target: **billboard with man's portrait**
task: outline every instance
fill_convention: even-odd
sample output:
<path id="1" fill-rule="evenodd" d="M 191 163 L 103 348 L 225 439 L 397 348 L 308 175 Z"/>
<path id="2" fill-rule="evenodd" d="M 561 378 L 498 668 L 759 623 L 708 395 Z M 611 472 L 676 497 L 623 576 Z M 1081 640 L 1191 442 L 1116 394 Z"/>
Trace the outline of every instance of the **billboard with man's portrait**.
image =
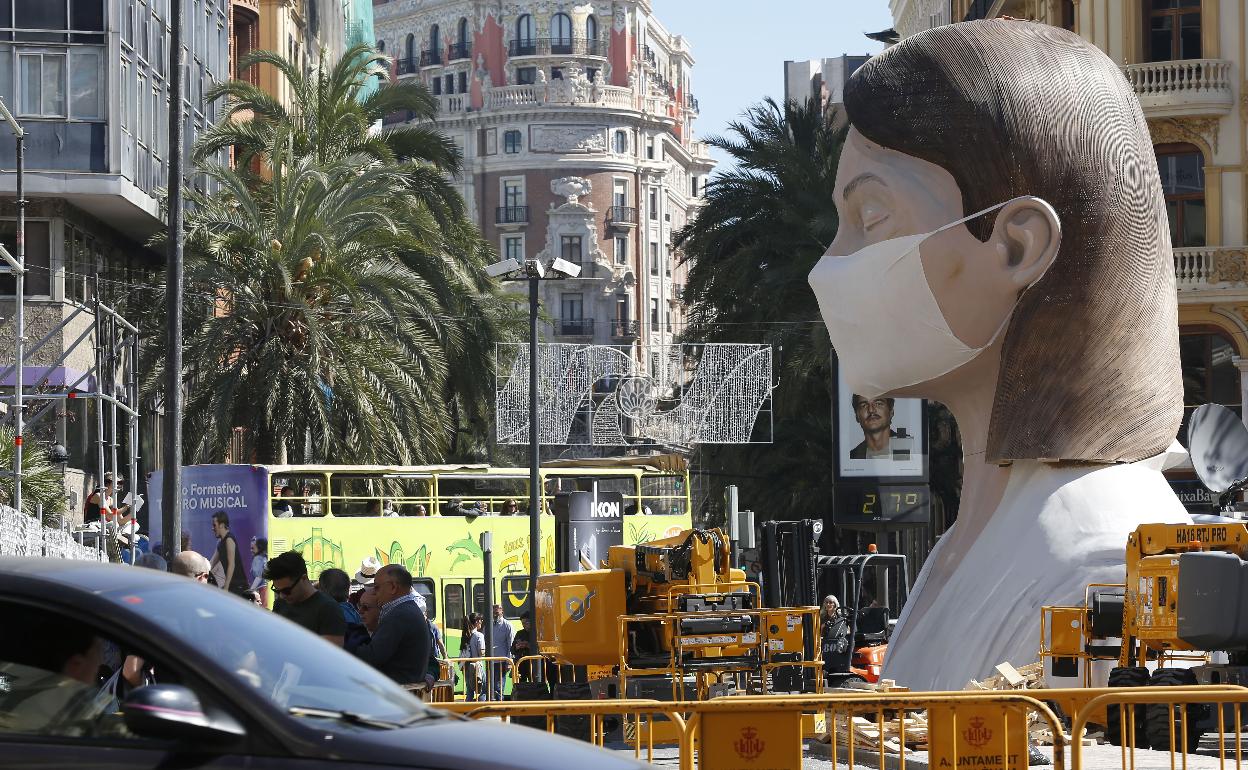
<path id="1" fill-rule="evenodd" d="M 924 407 L 922 399 L 878 397 L 870 400 L 850 391 L 838 373 L 837 406 L 837 444 L 838 476 L 842 478 L 889 478 L 922 479 L 926 477 L 927 468 Z"/>

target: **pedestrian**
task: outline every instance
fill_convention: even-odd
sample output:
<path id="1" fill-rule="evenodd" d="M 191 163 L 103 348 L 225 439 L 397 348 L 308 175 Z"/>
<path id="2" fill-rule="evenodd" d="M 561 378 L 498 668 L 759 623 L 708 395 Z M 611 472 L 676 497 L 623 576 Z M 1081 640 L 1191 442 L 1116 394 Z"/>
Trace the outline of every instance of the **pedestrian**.
<path id="1" fill-rule="evenodd" d="M 291 550 L 269 560 L 264 573 L 265 579 L 271 581 L 271 587 L 275 595 L 274 612 L 318 635 L 338 647 L 343 647 L 346 625 L 340 607 L 330 596 L 317 590 L 309 579 L 305 560 L 299 552 Z"/>
<path id="2" fill-rule="evenodd" d="M 835 675 L 848 673 L 850 669 L 851 653 L 850 627 L 847 619 L 840 608 L 839 602 L 834 595 L 829 594 L 825 598 L 820 610 L 821 636 L 821 650 L 826 681 Z"/>
<path id="3" fill-rule="evenodd" d="M 514 499 L 508 499 L 504 501 L 500 514 L 503 515 L 514 515 L 518 514 L 518 508 Z"/>
<path id="4" fill-rule="evenodd" d="M 252 580 L 249 586 L 250 590 L 258 594 L 260 606 L 268 606 L 268 592 L 264 577 L 264 573 L 268 560 L 268 538 L 258 538 L 253 536 L 250 543 L 251 551 L 253 555 L 251 565 Z"/>
<path id="5" fill-rule="evenodd" d="M 370 635 L 376 632 L 380 618 L 380 605 L 377 600 L 375 585 L 364 586 L 359 595 L 359 610 L 363 624 Z"/>
<path id="6" fill-rule="evenodd" d="M 104 538 L 110 561 L 121 562 L 120 542 L 124 541 L 127 546 L 131 545 L 137 524 L 129 504 L 117 505 L 114 477 L 110 471 L 103 474 L 103 486 L 96 488 L 86 501 L 84 515 L 84 522 L 89 524 L 95 521 L 99 522 L 100 537 Z"/>
<path id="7" fill-rule="evenodd" d="M 468 614 L 461 636 L 460 657 L 474 658 L 478 659 L 464 664 L 465 682 L 465 700 L 472 701 L 483 699 L 484 691 L 484 664 L 479 659 L 485 656 L 485 642 L 482 630 L 482 616 L 476 612 Z"/>
<path id="8" fill-rule="evenodd" d="M 210 565 L 207 559 L 196 551 L 184 550 L 173 557 L 169 564 L 169 572 L 184 576 L 203 584 L 208 584 L 208 578 L 210 570 Z"/>
<path id="9" fill-rule="evenodd" d="M 398 564 L 389 564 L 378 570 L 373 582 L 373 593 L 380 607 L 376 628 L 369 641 L 355 648 L 354 654 L 401 684 L 411 686 L 419 692 L 427 689 L 426 675 L 430 666 L 432 639 L 428 622 L 411 593 L 412 577 L 406 568 Z"/>
<path id="10" fill-rule="evenodd" d="M 331 568 L 322 571 L 318 578 L 318 589 L 327 594 L 339 604 L 346 626 L 344 637 L 344 648 L 353 652 L 359 645 L 368 642 L 369 632 L 365 627 L 359 611 L 348 599 L 350 584 L 350 578 L 345 571 L 335 568 Z"/>
<path id="11" fill-rule="evenodd" d="M 520 659 L 534 654 L 535 646 L 532 641 L 532 627 L 531 616 L 528 611 L 524 611 L 520 617 L 522 628 L 515 633 L 511 646 L 510 652 L 514 667 L 513 682 L 533 682 L 533 661 L 529 661 L 529 667 L 522 669 L 519 664 Z"/>
<path id="12" fill-rule="evenodd" d="M 503 605 L 495 603 L 492 608 L 493 618 L 491 627 L 492 633 L 491 656 L 510 659 L 516 630 L 504 616 Z M 510 662 L 496 661 L 491 661 L 490 699 L 498 701 L 503 699 L 503 693 L 507 673 L 511 668 Z"/>
<path id="13" fill-rule="evenodd" d="M 426 506 L 422 504 L 417 504 L 414 515 L 420 517 L 426 517 L 429 515 Z"/>
<path id="14" fill-rule="evenodd" d="M 230 531 L 228 514 L 224 511 L 218 511 L 211 516 L 214 535 L 219 538 L 216 551 L 211 562 L 212 567 L 221 566 L 223 573 L 223 579 L 220 587 L 237 595 L 246 596 L 249 590 L 242 556 L 236 540 Z"/>

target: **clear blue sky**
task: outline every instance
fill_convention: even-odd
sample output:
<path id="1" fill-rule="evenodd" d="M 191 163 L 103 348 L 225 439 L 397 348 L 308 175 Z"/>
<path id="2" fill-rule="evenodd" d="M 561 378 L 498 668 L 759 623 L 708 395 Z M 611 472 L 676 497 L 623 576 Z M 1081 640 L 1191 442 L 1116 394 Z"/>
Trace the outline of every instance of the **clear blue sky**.
<path id="1" fill-rule="evenodd" d="M 670 32 L 687 37 L 695 59 L 692 89 L 700 104 L 701 113 L 694 126 L 699 137 L 725 134 L 727 124 L 768 95 L 779 101 L 783 96 L 783 61 L 825 58 L 846 54 L 876 54 L 883 46 L 863 35 L 892 27 L 887 0 L 665 0 L 653 0 L 653 12 Z M 712 154 L 722 163 L 726 159 L 716 150 Z"/>

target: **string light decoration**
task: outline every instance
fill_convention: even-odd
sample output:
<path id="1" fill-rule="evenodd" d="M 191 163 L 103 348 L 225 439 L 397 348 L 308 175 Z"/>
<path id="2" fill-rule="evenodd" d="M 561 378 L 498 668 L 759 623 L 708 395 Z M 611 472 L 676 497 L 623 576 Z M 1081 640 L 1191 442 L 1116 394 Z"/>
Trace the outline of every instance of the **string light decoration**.
<path id="1" fill-rule="evenodd" d="M 551 445 L 623 446 L 641 444 L 669 445 L 770 443 L 772 439 L 773 357 L 770 345 L 718 343 L 651 346 L 636 360 L 628 349 L 609 346 L 548 343 L 538 345 L 538 443 Z M 528 345 L 509 343 L 496 346 L 496 429 L 499 444 L 528 444 Z"/>

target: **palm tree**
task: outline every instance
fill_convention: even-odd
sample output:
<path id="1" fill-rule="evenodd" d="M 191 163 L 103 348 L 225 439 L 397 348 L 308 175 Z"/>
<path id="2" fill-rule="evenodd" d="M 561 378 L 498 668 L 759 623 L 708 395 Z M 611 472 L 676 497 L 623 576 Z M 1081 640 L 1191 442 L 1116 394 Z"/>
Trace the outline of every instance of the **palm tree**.
<path id="1" fill-rule="evenodd" d="M 749 109 L 742 120 L 729 124 L 730 137 L 711 137 L 707 142 L 731 155 L 737 166 L 715 176 L 705 191 L 705 204 L 695 220 L 675 236 L 675 245 L 683 249 L 690 269 L 685 295 L 691 305 L 685 341 L 769 343 L 778 353 L 779 389 L 773 394 L 776 410 L 772 445 L 702 447 L 697 462 L 708 472 L 735 480 L 740 486 L 742 507 L 760 511 L 820 515 L 830 506 L 833 451 L 831 416 L 832 380 L 830 343 L 806 277 L 836 233 L 838 222 L 832 194 L 844 133 L 831 123 L 817 103 L 779 105 L 770 99 Z"/>
<path id="2" fill-rule="evenodd" d="M 186 311 L 185 363 L 191 386 L 186 408 L 187 455 L 195 461 L 220 461 L 240 427 L 245 458 L 257 461 L 415 462 L 441 460 L 456 428 L 451 413 L 467 404 L 473 414 L 490 389 L 487 377 L 459 393 L 448 390 L 455 370 L 475 371 L 487 367 L 493 339 L 506 333 L 501 305 L 479 269 L 488 258 L 470 227 L 444 228 L 420 198 L 410 194 L 406 168 L 356 155 L 324 164 L 295 150 L 300 137 L 293 131 L 274 140 L 267 179 L 208 163 L 199 168 L 218 188 L 213 194 L 191 193 L 186 230 L 186 293 L 200 302 Z"/>
<path id="3" fill-rule="evenodd" d="M 269 155 L 279 136 L 293 135 L 296 156 L 311 155 L 323 164 L 359 154 L 383 163 L 416 162 L 450 174 L 459 170 L 460 153 L 454 143 L 427 123 L 437 113 L 437 103 L 420 81 L 388 82 L 389 59 L 367 44 L 356 44 L 331 66 L 326 64 L 323 50 L 320 65 L 306 74 L 298 64 L 270 51 L 252 52 L 240 62 L 239 71 L 268 64 L 287 82 L 292 99 L 288 106 L 258 86 L 241 80 L 227 81 L 208 90 L 205 101 L 227 98 L 223 119 L 199 138 L 194 156 L 198 162 L 214 157 L 221 150 L 235 147 L 237 166 L 244 167 L 255 157 Z M 421 122 L 400 124 L 374 133 L 372 127 L 396 112 Z M 362 95 L 373 78 L 382 79 L 384 86 Z"/>
<path id="4" fill-rule="evenodd" d="M 42 510 L 43 522 L 55 526 L 61 526 L 61 519 L 68 510 L 68 497 L 61 469 L 51 461 L 44 447 L 30 442 L 27 436 L 27 451 L 23 454 L 22 473 L 22 496 L 23 512 L 33 516 Z M 13 425 L 0 425 L 0 468 L 12 468 L 15 454 L 15 433 Z M 15 484 L 12 475 L 0 475 L 0 503 L 12 505 L 15 492 Z"/>

